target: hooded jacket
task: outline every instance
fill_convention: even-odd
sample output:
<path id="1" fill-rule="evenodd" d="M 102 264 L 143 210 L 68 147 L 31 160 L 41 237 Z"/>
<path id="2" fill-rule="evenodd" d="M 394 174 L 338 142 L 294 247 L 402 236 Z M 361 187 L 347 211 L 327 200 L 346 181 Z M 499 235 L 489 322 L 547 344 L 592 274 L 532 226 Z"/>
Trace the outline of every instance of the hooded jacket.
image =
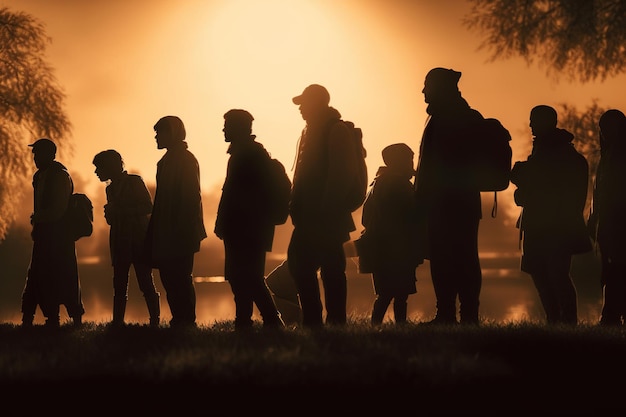
<path id="1" fill-rule="evenodd" d="M 519 225 L 524 238 L 525 255 L 539 244 L 543 250 L 556 250 L 571 254 L 589 251 L 591 247 L 584 220 L 584 215 L 588 186 L 588 164 L 584 156 L 577 152 L 573 145 L 573 134 L 563 129 L 556 128 L 552 131 L 534 139 L 532 152 L 526 161 L 515 163 L 511 173 L 511 182 L 518 187 L 515 193 L 515 200 L 518 205 L 523 207 Z"/>
<path id="2" fill-rule="evenodd" d="M 342 123 L 337 123 L 341 117 L 340 113 L 332 107 L 328 107 L 327 111 L 316 120 L 308 122 L 301 135 L 294 175 L 290 208 L 291 219 L 295 227 L 304 228 L 328 236 L 349 240 L 349 232 L 356 230 L 351 211 L 344 199 L 350 189 L 350 181 L 356 169 L 357 164 L 349 129 Z"/>

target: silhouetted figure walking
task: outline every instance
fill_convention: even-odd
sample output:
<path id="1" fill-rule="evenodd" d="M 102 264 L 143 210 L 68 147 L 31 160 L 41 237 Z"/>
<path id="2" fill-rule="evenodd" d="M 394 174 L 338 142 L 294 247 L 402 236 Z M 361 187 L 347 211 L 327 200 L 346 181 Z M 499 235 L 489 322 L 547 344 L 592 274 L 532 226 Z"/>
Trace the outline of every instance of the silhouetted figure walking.
<path id="1" fill-rule="evenodd" d="M 468 154 L 473 142 L 477 140 L 475 127 L 484 117 L 476 110 L 471 108 L 458 89 L 458 82 L 462 73 L 450 69 L 434 68 L 426 75 L 422 92 L 427 105 L 428 119 L 421 142 L 415 182 L 415 189 L 419 219 L 427 228 L 427 258 L 430 262 L 430 270 L 436 298 L 436 316 L 429 324 L 457 324 L 456 300 L 458 296 L 460 307 L 460 322 L 464 324 L 479 325 L 479 301 L 482 283 L 482 276 L 478 253 L 478 232 L 480 220 L 482 216 L 480 192 L 470 182 Z"/>
<path id="2" fill-rule="evenodd" d="M 407 303 L 409 295 L 416 293 L 416 268 L 423 260 L 419 260 L 417 243 L 418 239 L 417 220 L 415 214 L 414 186 L 412 180 L 414 173 L 414 153 L 410 147 L 402 142 L 385 147 L 382 151 L 382 157 L 385 165 L 379 168 L 363 206 L 362 221 L 376 257 L 371 266 L 374 290 L 377 296 L 374 302 L 371 317 L 371 324 L 381 324 L 392 300 L 395 322 L 398 324 L 407 322 Z"/>
<path id="3" fill-rule="evenodd" d="M 338 120 L 342 117 L 337 110 L 329 105 L 330 95 L 324 86 L 313 84 L 305 88 L 302 94 L 293 98 L 293 103 L 299 106 L 300 112 L 306 123 L 299 142 L 293 184 L 290 214 L 294 227 L 288 249 L 288 266 L 297 286 L 302 310 L 302 324 L 307 327 L 318 327 L 323 325 L 322 306 L 318 276 L 318 270 L 323 284 L 326 313 L 326 323 L 340 325 L 346 324 L 347 281 L 345 272 L 346 262 L 343 243 L 350 239 L 350 232 L 356 230 L 350 208 L 343 202 L 350 189 L 350 182 L 357 170 L 357 161 L 354 151 L 351 133 L 346 125 Z"/>
<path id="4" fill-rule="evenodd" d="M 124 168 L 124 163 L 120 154 L 114 150 L 105 150 L 95 155 L 93 162 L 95 166 L 95 173 L 101 181 L 108 182 L 106 189 L 107 202 L 104 207 L 104 214 L 106 221 L 110 226 L 109 241 L 111 261 L 113 268 L 113 284 L 114 292 L 112 325 L 124 325 L 124 319 L 128 297 L 129 272 L 132 265 L 135 272 L 138 285 L 144 297 L 149 313 L 151 326 L 158 326 L 160 321 L 160 295 L 157 291 L 153 279 L 152 268 L 145 258 L 145 243 L 146 233 L 152 208 L 152 198 L 141 176 L 134 174 L 129 174 Z"/>
<path id="5" fill-rule="evenodd" d="M 265 271 L 266 253 L 272 249 L 275 226 L 271 220 L 269 210 L 268 175 L 270 155 L 252 133 L 253 116 L 247 111 L 240 109 L 233 109 L 224 114 L 224 141 L 231 143 L 227 151 L 230 155 L 216 218 L 215 233 L 224 243 L 225 253 L 225 278 L 230 284 L 236 305 L 235 326 L 237 330 L 250 329 L 253 324 L 252 316 L 254 303 L 262 316 L 264 327 L 280 328 L 284 326 L 265 281 Z"/>
<path id="6" fill-rule="evenodd" d="M 600 134 L 600 160 L 597 168 L 591 213 L 588 223 L 589 230 L 599 250 L 601 261 L 601 282 L 603 290 L 603 303 L 600 321 L 601 325 L 622 325 L 626 319 L 626 136 L 626 116 L 620 110 L 612 109 L 605 112 L 599 120 Z"/>
<path id="7" fill-rule="evenodd" d="M 154 127 L 158 149 L 168 149 L 157 164 L 156 183 L 154 203 L 147 234 L 147 243 L 153 267 L 158 269 L 172 316 L 170 327 L 196 326 L 196 295 L 192 276 L 195 253 L 199 251 L 201 241 L 207 237 L 204 225 L 201 195 L 199 163 L 196 158 L 187 148 L 186 131 L 182 120 L 175 116 L 165 116 L 158 120 Z"/>
<path id="8" fill-rule="evenodd" d="M 519 223 L 522 239 L 522 251 L 521 270 L 530 274 L 539 296 L 549 324 L 577 324 L 577 293 L 570 275 L 570 265 L 573 254 L 591 251 L 591 243 L 587 232 L 583 213 L 586 201 L 588 185 L 588 164 L 584 156 L 577 152 L 572 143 L 575 135 L 557 126 L 557 111 L 548 105 L 538 105 L 530 111 L 530 127 L 534 138 L 532 151 L 527 160 L 515 162 L 511 172 L 511 182 L 517 186 L 514 196 L 516 204 L 522 207 Z"/>
<path id="9" fill-rule="evenodd" d="M 33 246 L 32 255 L 22 296 L 22 326 L 31 327 L 38 304 L 46 320 L 46 327 L 59 327 L 60 304 L 65 305 L 68 314 L 72 319 L 74 325 L 81 325 L 84 308 L 82 302 L 76 255 L 75 241 L 68 233 L 66 213 L 70 196 L 74 192 L 72 179 L 66 167 L 55 159 L 57 149 L 55 143 L 46 138 L 42 138 L 30 145 L 38 169 L 33 176 L 34 202 L 34 209 L 31 217 Z"/>

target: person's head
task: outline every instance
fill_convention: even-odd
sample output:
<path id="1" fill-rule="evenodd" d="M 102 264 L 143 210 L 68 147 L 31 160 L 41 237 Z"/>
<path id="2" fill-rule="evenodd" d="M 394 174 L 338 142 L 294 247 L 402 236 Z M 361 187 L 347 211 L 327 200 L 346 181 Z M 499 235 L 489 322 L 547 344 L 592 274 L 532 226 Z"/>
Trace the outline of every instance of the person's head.
<path id="1" fill-rule="evenodd" d="M 386 166 L 392 169 L 404 172 L 412 172 L 414 168 L 414 152 L 406 143 L 396 143 L 385 147 L 382 151 L 382 157 Z"/>
<path id="2" fill-rule="evenodd" d="M 173 145 L 183 142 L 186 137 L 186 133 L 184 125 L 181 119 L 176 116 L 164 116 L 154 125 L 155 137 L 158 149 L 168 148 Z"/>
<path id="3" fill-rule="evenodd" d="M 529 124 L 533 136 L 540 136 L 557 128 L 557 113 L 555 109 L 547 105 L 539 105 L 532 108 L 530 114 L 530 124 Z"/>
<path id="4" fill-rule="evenodd" d="M 92 160 L 95 167 L 95 173 L 102 182 L 113 179 L 124 171 L 124 163 L 120 154 L 114 150 L 110 149 L 97 153 Z"/>
<path id="5" fill-rule="evenodd" d="M 242 109 L 232 109 L 224 114 L 224 126 L 223 130 L 224 136 L 226 142 L 234 142 L 253 138 L 252 131 L 252 122 L 254 119 L 252 115 L 247 111 Z"/>
<path id="6" fill-rule="evenodd" d="M 326 88 L 318 84 L 312 84 L 307 86 L 300 95 L 293 97 L 292 102 L 298 106 L 303 119 L 307 121 L 314 119 L 319 114 L 329 107 L 330 97 L 329 93 Z"/>
<path id="7" fill-rule="evenodd" d="M 28 146 L 32 148 L 33 157 L 36 167 L 39 169 L 48 167 L 55 159 L 56 155 L 57 148 L 54 142 L 47 138 L 41 138 L 36 141 Z"/>
<path id="8" fill-rule="evenodd" d="M 619 143 L 619 141 L 626 141 L 626 116 L 619 110 L 615 109 L 611 109 L 603 113 L 599 120 L 600 136 L 600 145 L 605 151 L 608 147 Z M 621 144 L 622 149 L 626 144 Z"/>
<path id="9" fill-rule="evenodd" d="M 425 77 L 423 91 L 425 102 L 429 104 L 443 101 L 453 97 L 457 97 L 461 94 L 458 88 L 458 82 L 461 76 L 461 72 L 456 71 L 452 69 L 438 67 L 430 70 Z"/>

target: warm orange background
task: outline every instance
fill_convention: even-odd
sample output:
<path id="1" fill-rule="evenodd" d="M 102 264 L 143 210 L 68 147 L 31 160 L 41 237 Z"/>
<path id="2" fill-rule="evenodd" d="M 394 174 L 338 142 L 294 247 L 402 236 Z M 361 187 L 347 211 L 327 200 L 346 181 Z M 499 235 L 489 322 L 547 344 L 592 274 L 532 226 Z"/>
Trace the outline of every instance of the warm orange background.
<path id="1" fill-rule="evenodd" d="M 183 0 L 88 0 L 5 0 L 0 3 L 16 10 L 23 10 L 42 20 L 52 41 L 47 54 L 67 95 L 67 110 L 72 124 L 76 151 L 74 159 L 66 161 L 72 170 L 96 184 L 91 161 L 94 154 L 109 147 L 121 151 L 129 170 L 140 172 L 148 182 L 154 179 L 156 162 L 163 153 L 156 149 L 152 127 L 161 115 L 176 114 L 187 124 L 189 146 L 201 162 L 203 188 L 209 190 L 222 183 L 227 157 L 221 132 L 224 112 L 233 107 L 246 108 L 256 117 L 254 128 L 258 138 L 276 156 L 290 166 L 303 122 L 291 98 L 312 82 L 325 85 L 331 93 L 331 104 L 363 128 L 371 173 L 381 163 L 380 150 L 389 143 L 404 141 L 417 151 L 425 118 L 425 107 L 421 90 L 426 72 L 437 65 L 463 71 L 459 86 L 469 103 L 486 115 L 500 118 L 512 133 L 516 147 L 529 140 L 528 113 L 532 106 L 542 103 L 553 105 L 565 102 L 584 108 L 595 98 L 601 106 L 626 109 L 625 76 L 599 83 L 581 84 L 547 78 L 542 68 L 528 67 L 520 58 L 488 64 L 486 52 L 477 52 L 480 35 L 469 31 L 460 23 L 469 6 L 464 0 L 419 1 L 391 0 Z"/>
<path id="2" fill-rule="evenodd" d="M 433 67 L 453 68 L 463 73 L 459 86 L 470 105 L 490 117 L 498 117 L 513 135 L 514 160 L 525 159 L 529 146 L 528 112 L 536 104 L 558 105 L 565 102 L 582 110 L 596 99 L 601 107 L 626 109 L 625 76 L 586 84 L 548 77 L 541 66 L 528 66 L 519 58 L 489 64 L 487 52 L 477 50 L 482 36 L 467 30 L 461 22 L 470 5 L 464 0 L 115 0 L 0 0 L 0 6 L 28 13 L 42 21 L 52 42 L 47 51 L 57 78 L 67 94 L 66 109 L 73 127 L 74 155 L 62 161 L 93 200 L 102 203 L 104 188 L 93 172 L 92 157 L 101 150 L 112 148 L 122 153 L 129 171 L 139 173 L 153 186 L 157 163 L 164 151 L 157 151 L 152 126 L 160 117 L 170 114 L 180 116 L 187 126 L 189 147 L 200 160 L 203 190 L 218 199 L 228 157 L 222 133 L 224 112 L 232 108 L 245 108 L 255 116 L 254 132 L 267 149 L 290 169 L 303 121 L 291 99 L 310 83 L 324 84 L 331 93 L 331 105 L 363 129 L 369 169 L 372 177 L 381 161 L 380 152 L 388 143 L 407 142 L 417 153 L 426 116 L 422 92 L 424 75 Z M 514 220 L 520 210 L 512 204 L 510 188 L 499 197 L 501 215 Z M 205 218 L 211 236 L 214 219 Z M 480 228 L 489 230 L 488 218 Z M 205 244 L 216 244 L 214 235 Z M 512 247 L 517 244 L 512 230 Z M 102 216 L 100 205 L 95 216 Z"/>

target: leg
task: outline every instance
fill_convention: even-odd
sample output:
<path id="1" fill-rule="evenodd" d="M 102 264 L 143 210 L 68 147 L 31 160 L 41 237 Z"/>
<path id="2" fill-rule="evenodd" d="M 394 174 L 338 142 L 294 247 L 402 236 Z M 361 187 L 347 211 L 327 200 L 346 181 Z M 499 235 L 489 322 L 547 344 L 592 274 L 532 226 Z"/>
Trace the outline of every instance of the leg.
<path id="1" fill-rule="evenodd" d="M 462 252 L 459 257 L 459 265 L 463 270 L 458 272 L 458 281 L 460 310 L 460 321 L 462 324 L 479 325 L 479 315 L 480 295 L 482 284 L 482 274 L 478 252 L 478 238 L 479 220 L 468 223 L 467 228 L 461 233 L 465 243 L 459 248 Z"/>
<path id="2" fill-rule="evenodd" d="M 162 283 L 166 291 L 166 296 L 170 309 L 172 315 L 171 326 L 184 326 L 188 325 L 195 326 L 195 322 L 196 318 L 195 314 L 196 298 L 192 275 L 194 256 L 192 252 L 191 254 L 170 260 L 159 267 Z"/>
<path id="3" fill-rule="evenodd" d="M 276 327 L 280 328 L 284 327 L 284 323 L 277 309 L 271 294 L 264 280 L 265 279 L 257 279 L 253 284 L 252 292 L 254 301 L 263 319 L 264 327 Z"/>
<path id="4" fill-rule="evenodd" d="M 114 289 L 112 323 L 114 325 L 124 325 L 124 319 L 128 296 L 128 290 L 130 263 L 125 261 L 119 261 L 113 264 L 113 287 Z"/>
<path id="5" fill-rule="evenodd" d="M 22 323 L 22 327 L 32 327 L 37 305 L 39 304 L 38 300 L 40 299 L 39 293 L 36 283 L 36 279 L 31 274 L 30 267 L 29 269 L 22 295 L 21 301 Z"/>
<path id="6" fill-rule="evenodd" d="M 160 322 L 160 295 L 157 290 L 155 285 L 151 267 L 141 262 L 134 261 L 133 265 L 139 288 L 141 290 L 145 300 L 149 314 L 149 321 L 151 327 L 159 326 Z"/>
<path id="7" fill-rule="evenodd" d="M 251 328 L 253 324 L 252 316 L 253 312 L 253 298 L 249 287 L 241 277 L 231 277 L 228 280 L 234 297 L 235 307 L 235 329 L 240 330 Z"/>
<path id="8" fill-rule="evenodd" d="M 224 270 L 225 274 L 225 278 L 229 283 L 234 297 L 235 307 L 235 330 L 243 330 L 251 328 L 253 324 L 252 316 L 253 312 L 253 295 L 251 287 L 252 275 L 258 268 L 256 265 L 259 261 L 252 256 L 254 252 L 248 247 L 244 246 L 239 242 L 228 239 L 224 240 L 225 257 Z M 261 270 L 261 275 L 263 274 L 263 270 Z"/>
<path id="9" fill-rule="evenodd" d="M 384 317 L 392 298 L 390 294 L 378 294 L 373 304 L 371 316 L 371 325 L 378 325 L 382 324 Z"/>
<path id="10" fill-rule="evenodd" d="M 406 323 L 407 319 L 407 306 L 408 294 L 404 293 L 405 294 L 396 294 L 393 300 L 394 316 L 396 324 Z"/>
<path id="11" fill-rule="evenodd" d="M 560 313 L 559 322 L 566 324 L 571 324 L 575 325 L 578 321 L 577 316 L 577 293 L 570 274 L 571 256 L 561 256 L 553 260 L 553 265 L 555 269 L 555 273 L 554 290 L 557 297 L 560 309 Z"/>
<path id="12" fill-rule="evenodd" d="M 331 241 L 324 245 L 323 255 L 321 269 L 321 278 L 323 283 L 327 315 L 326 322 L 330 324 L 341 325 L 346 324 L 347 285 L 347 281 L 345 272 L 346 264 L 346 259 L 343 247 L 343 242 L 335 241 Z"/>
<path id="13" fill-rule="evenodd" d="M 614 262 L 610 262 L 610 260 L 603 256 L 602 263 L 602 271 L 601 269 L 603 288 L 603 303 L 600 321 L 601 325 L 621 325 L 623 316 L 623 299 L 625 293 L 624 284 L 625 277 L 620 277 L 619 271 Z"/>
<path id="14" fill-rule="evenodd" d="M 296 227 L 292 234 L 288 249 L 288 265 L 290 273 L 293 277 L 298 291 L 299 300 L 302 311 L 302 325 L 308 327 L 317 327 L 322 326 L 323 322 L 322 317 L 322 307 L 320 291 L 317 273 L 319 267 L 319 263 L 317 259 L 317 246 L 313 240 L 302 233 Z"/>
<path id="15" fill-rule="evenodd" d="M 429 233 L 430 263 L 431 277 L 436 299 L 436 315 L 432 323 L 439 324 L 457 324 L 456 311 L 456 286 L 455 281 L 459 272 L 455 266 L 457 262 L 456 257 L 455 248 L 450 247 L 450 242 L 454 240 L 449 237 L 456 235 L 446 227 L 434 222 L 431 228 L 429 226 Z"/>
<path id="16" fill-rule="evenodd" d="M 555 324 L 559 322 L 560 318 L 560 309 L 558 305 L 558 299 L 554 293 L 552 285 L 550 283 L 551 277 L 543 271 L 539 272 L 534 272 L 531 276 L 546 315 L 546 320 L 548 324 Z"/>

